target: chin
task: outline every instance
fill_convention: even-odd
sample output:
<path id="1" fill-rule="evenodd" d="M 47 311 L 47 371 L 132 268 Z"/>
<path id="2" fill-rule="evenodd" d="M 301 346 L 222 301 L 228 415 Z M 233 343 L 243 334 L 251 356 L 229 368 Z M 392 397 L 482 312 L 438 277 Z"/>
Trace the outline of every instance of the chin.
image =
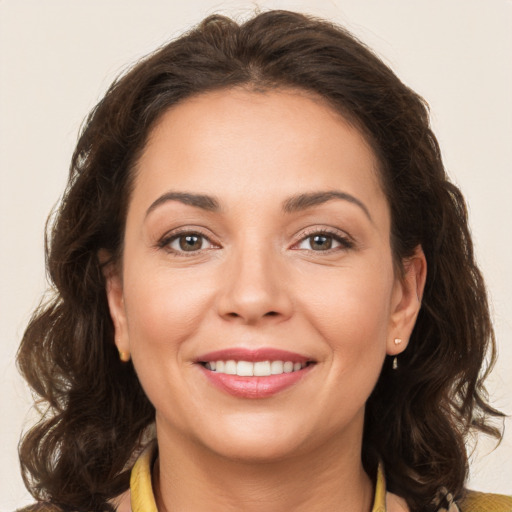
<path id="1" fill-rule="evenodd" d="M 282 440 L 257 438 L 259 439 L 249 439 L 232 442 L 227 446 L 221 446 L 213 447 L 216 454 L 226 459 L 247 464 L 267 464 L 284 461 L 293 457 L 297 454 L 298 449 L 296 443 L 291 442 L 291 440 Z"/>
<path id="2" fill-rule="evenodd" d="M 308 435 L 300 425 L 287 422 L 282 419 L 266 415 L 256 415 L 256 417 L 237 415 L 233 418 L 226 418 L 222 421 L 211 422 L 208 429 L 196 430 L 194 437 L 197 442 L 210 452 L 225 458 L 242 462 L 263 463 L 281 460 L 291 457 L 301 450 L 307 442 Z"/>

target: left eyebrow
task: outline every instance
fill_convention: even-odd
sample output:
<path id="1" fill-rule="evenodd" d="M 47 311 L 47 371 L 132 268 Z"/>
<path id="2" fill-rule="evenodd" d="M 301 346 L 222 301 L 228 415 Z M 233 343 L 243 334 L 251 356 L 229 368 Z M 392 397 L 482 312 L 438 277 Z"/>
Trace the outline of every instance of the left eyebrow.
<path id="1" fill-rule="evenodd" d="M 347 201 L 357 206 L 362 210 L 373 224 L 373 220 L 368 209 L 362 201 L 348 193 L 330 190 L 332 191 L 325 191 L 306 193 L 293 196 L 284 202 L 282 208 L 285 213 L 291 213 L 304 210 L 327 202 L 333 200 L 340 200 Z"/>

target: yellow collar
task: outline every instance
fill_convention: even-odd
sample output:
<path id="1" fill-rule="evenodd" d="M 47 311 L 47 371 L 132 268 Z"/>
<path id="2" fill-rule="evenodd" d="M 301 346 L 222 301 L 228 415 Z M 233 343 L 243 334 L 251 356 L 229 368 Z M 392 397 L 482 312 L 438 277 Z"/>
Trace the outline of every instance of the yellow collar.
<path id="1" fill-rule="evenodd" d="M 151 443 L 142 453 L 137 460 L 131 472 L 130 484 L 132 512 L 158 512 L 152 488 L 151 470 L 154 459 L 156 455 L 156 443 Z M 386 512 L 386 489 L 384 473 L 381 463 L 378 468 L 375 491 L 374 502 L 372 512 Z"/>
<path id="2" fill-rule="evenodd" d="M 134 465 L 131 472 L 130 482 L 131 506 L 132 512 L 158 512 L 156 505 L 152 487 L 151 471 L 157 447 L 156 443 L 151 443 L 140 455 Z"/>

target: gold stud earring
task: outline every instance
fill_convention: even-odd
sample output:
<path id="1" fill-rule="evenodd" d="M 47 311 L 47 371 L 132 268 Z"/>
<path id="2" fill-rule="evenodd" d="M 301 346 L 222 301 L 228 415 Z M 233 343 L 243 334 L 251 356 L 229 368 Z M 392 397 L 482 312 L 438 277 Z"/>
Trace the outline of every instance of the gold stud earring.
<path id="1" fill-rule="evenodd" d="M 130 352 L 128 351 L 123 351 L 119 350 L 119 357 L 122 362 L 129 362 L 131 357 Z"/>

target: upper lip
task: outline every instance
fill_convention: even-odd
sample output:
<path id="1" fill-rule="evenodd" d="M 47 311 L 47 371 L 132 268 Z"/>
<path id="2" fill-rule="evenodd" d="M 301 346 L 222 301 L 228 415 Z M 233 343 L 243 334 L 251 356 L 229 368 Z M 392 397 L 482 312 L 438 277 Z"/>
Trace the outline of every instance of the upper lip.
<path id="1" fill-rule="evenodd" d="M 262 348 L 252 349 L 237 347 L 224 349 L 210 352 L 202 355 L 195 359 L 197 363 L 203 363 L 220 360 L 225 361 L 229 360 L 254 362 L 263 361 L 274 361 L 278 360 L 305 363 L 314 361 L 312 359 L 298 353 L 272 348 Z"/>

